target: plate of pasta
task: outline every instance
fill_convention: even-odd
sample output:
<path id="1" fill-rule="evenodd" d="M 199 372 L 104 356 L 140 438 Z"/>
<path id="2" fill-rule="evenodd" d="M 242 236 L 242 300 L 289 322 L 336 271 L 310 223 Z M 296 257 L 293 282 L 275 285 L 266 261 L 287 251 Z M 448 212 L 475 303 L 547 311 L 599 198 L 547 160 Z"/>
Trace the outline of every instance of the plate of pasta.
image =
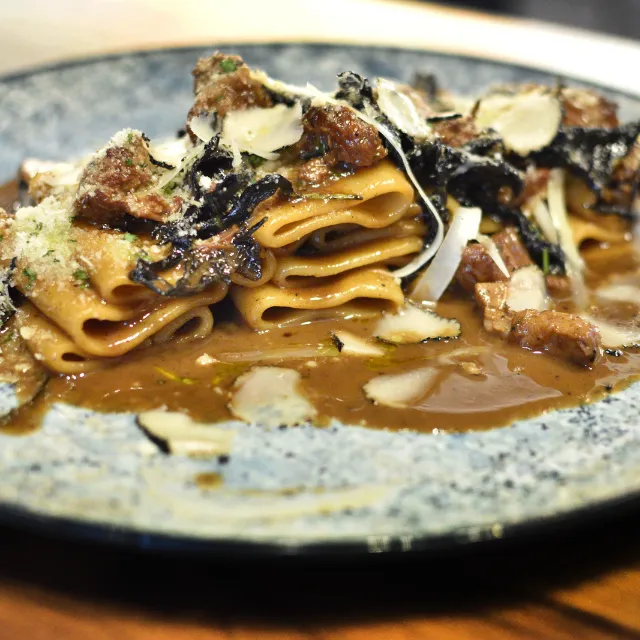
<path id="1" fill-rule="evenodd" d="M 396 49 L 288 44 L 152 51 L 65 64 L 0 80 L 0 323 L 0 518 L 57 531 L 154 547 L 212 550 L 236 547 L 289 552 L 337 548 L 410 551 L 493 537 L 637 496 L 640 485 L 640 386 L 640 226 L 640 98 L 527 69 L 483 60 Z"/>

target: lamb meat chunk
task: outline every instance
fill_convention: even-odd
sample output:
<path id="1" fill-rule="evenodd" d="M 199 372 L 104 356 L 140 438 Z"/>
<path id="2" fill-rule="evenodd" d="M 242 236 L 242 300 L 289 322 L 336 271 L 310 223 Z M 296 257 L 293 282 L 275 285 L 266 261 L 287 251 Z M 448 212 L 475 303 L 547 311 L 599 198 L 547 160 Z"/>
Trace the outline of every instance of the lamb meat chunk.
<path id="1" fill-rule="evenodd" d="M 550 174 L 550 169 L 546 168 L 540 168 L 531 166 L 527 168 L 524 180 L 524 187 L 517 197 L 508 203 L 513 207 L 522 207 L 529 199 L 546 191 Z"/>
<path id="2" fill-rule="evenodd" d="M 505 339 L 508 337 L 512 327 L 512 322 L 511 313 L 508 311 L 489 307 L 484 311 L 483 322 L 484 329 L 488 332 L 496 334 Z"/>
<path id="3" fill-rule="evenodd" d="M 193 71 L 195 101 L 188 114 L 187 123 L 193 118 L 202 113 L 216 113 L 222 116 L 231 111 L 242 110 L 253 107 L 270 107 L 273 103 L 267 91 L 261 83 L 251 77 L 251 71 L 239 56 L 228 56 L 220 53 L 216 53 L 208 58 L 203 58 L 198 61 Z"/>
<path id="4" fill-rule="evenodd" d="M 434 130 L 440 137 L 443 143 L 446 145 L 459 148 L 476 139 L 480 136 L 480 132 L 477 127 L 474 120 L 471 116 L 463 116 L 461 117 L 442 120 L 438 122 L 434 122 L 432 126 Z"/>
<path id="5" fill-rule="evenodd" d="M 294 181 L 298 187 L 317 186 L 322 185 L 332 178 L 333 174 L 332 169 L 328 166 L 323 157 L 317 157 L 309 160 L 296 169 Z"/>
<path id="6" fill-rule="evenodd" d="M 520 268 L 534 264 L 530 257 L 528 252 L 521 240 L 515 227 L 507 227 L 502 231 L 493 235 L 492 238 L 508 270 L 512 272 Z"/>
<path id="7" fill-rule="evenodd" d="M 476 283 L 474 291 L 476 301 L 483 310 L 483 325 L 487 332 L 496 334 L 510 343 L 535 351 L 543 351 L 583 366 L 589 366 L 598 361 L 602 354 L 600 334 L 596 327 L 578 316 L 564 312 L 527 310 L 514 312 L 507 309 L 507 300 L 509 291 L 507 282 Z"/>
<path id="8" fill-rule="evenodd" d="M 111 143 L 96 154 L 82 172 L 74 204 L 75 214 L 98 226 L 117 226 L 125 220 L 127 216 L 159 222 L 165 222 L 172 215 L 178 212 L 183 204 L 180 197 L 169 197 L 154 191 L 153 187 L 163 169 L 151 163 L 147 140 L 138 132 L 131 131 L 118 134 Z"/>
<path id="9" fill-rule="evenodd" d="M 358 118 L 351 109 L 341 106 L 327 105 L 319 107 L 311 107 L 303 117 L 303 135 L 298 147 L 302 157 L 313 157 L 322 156 L 325 163 L 330 169 L 342 167 L 358 168 L 371 166 L 386 156 L 387 152 L 376 129 Z"/>
<path id="10" fill-rule="evenodd" d="M 560 97 L 564 113 L 562 125 L 572 127 L 586 127 L 613 128 L 619 125 L 617 113 L 618 105 L 596 91 L 586 89 L 570 87 L 561 89 Z"/>
<path id="11" fill-rule="evenodd" d="M 500 310 L 505 310 L 509 291 L 508 282 L 486 282 L 484 283 L 477 283 L 474 288 L 474 296 L 477 303 L 483 310 L 491 309 Z"/>
<path id="12" fill-rule="evenodd" d="M 481 283 L 501 282 L 507 279 L 483 245 L 479 243 L 470 243 L 463 250 L 461 262 L 455 274 L 455 279 L 460 286 L 468 291 L 473 291 L 476 284 Z"/>
<path id="13" fill-rule="evenodd" d="M 572 291 L 572 286 L 571 281 L 567 276 L 550 274 L 545 277 L 545 279 L 547 290 L 552 296 L 559 297 L 565 297 L 570 295 Z"/>
<path id="14" fill-rule="evenodd" d="M 595 364 L 602 355 L 602 347 L 600 334 L 597 327 L 576 315 L 551 310 L 543 311 L 527 310 L 513 313 L 511 328 L 508 337 L 509 342 L 534 351 L 544 351 L 552 355 L 557 356 L 583 366 L 589 366 Z"/>

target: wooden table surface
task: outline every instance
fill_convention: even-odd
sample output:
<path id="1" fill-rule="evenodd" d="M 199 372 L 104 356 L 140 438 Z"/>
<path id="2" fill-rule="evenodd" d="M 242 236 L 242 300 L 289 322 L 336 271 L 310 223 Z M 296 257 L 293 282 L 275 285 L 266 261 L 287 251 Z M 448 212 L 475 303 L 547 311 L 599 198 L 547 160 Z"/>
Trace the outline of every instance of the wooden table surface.
<path id="1" fill-rule="evenodd" d="M 188 560 L 57 540 L 0 527 L 0 640 L 127 640 L 272 639 L 344 638 L 350 640 L 542 638 L 640 638 L 640 507 L 617 518 L 567 529 L 562 535 L 480 548 L 471 553 L 422 557 L 305 560 L 301 558 Z M 0 72 L 11 72 L 64 58 L 162 45 L 288 40 L 323 40 L 394 45 L 485 55 L 606 82 L 619 88 L 640 92 L 640 75 L 628 71 L 640 67 L 640 44 L 528 22 L 491 18 L 405 0 L 323 0 L 321 13 L 316 0 L 235 0 L 222 12 L 220 3 L 203 0 L 114 0 L 99 2 L 80 0 L 22 0 L 4 7 L 0 30 Z M 612 59 L 625 60 L 625 64 L 611 64 Z"/>
<path id="2" fill-rule="evenodd" d="M 464 553 L 389 557 L 378 555 L 357 559 L 311 559 L 289 557 L 266 559 L 190 559 L 104 547 L 93 544 L 55 540 L 6 528 L 0 530 L 0 640 L 135 640 L 266 639 L 316 640 L 334 638 L 349 640 L 489 640 L 506 638 L 573 639 L 640 639 L 640 507 L 625 513 L 515 542 L 502 541 Z"/>

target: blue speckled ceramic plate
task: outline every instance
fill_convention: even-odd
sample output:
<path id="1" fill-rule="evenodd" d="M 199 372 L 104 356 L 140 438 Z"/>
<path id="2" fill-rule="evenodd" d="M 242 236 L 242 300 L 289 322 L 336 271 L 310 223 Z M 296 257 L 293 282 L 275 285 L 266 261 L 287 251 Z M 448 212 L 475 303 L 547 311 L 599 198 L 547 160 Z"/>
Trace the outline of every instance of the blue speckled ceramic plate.
<path id="1" fill-rule="evenodd" d="M 493 537 L 635 496 L 640 489 L 640 384 L 592 406 L 555 412 L 492 431 L 458 435 L 395 433 L 345 426 L 272 430 L 235 423 L 225 426 L 237 433 L 228 461 L 167 456 L 152 447 L 128 415 L 101 415 L 62 405 L 52 408 L 39 432 L 19 437 L 0 436 L 0 517 L 64 533 L 132 543 L 145 547 L 170 547 L 196 551 L 246 549 L 275 551 L 425 549 Z M 116 130 L 126 126 L 140 128 L 152 137 L 170 135 L 181 126 L 191 98 L 190 71 L 196 59 L 212 49 L 187 49 L 118 56 L 64 65 L 0 80 L 0 180 L 11 179 L 24 156 L 62 159 L 100 147 Z M 225 46 L 274 76 L 299 84 L 309 81 L 323 88 L 332 88 L 335 74 L 346 69 L 409 80 L 416 70 L 434 70 L 447 88 L 469 94 L 497 81 L 551 82 L 552 78 L 537 71 L 479 60 L 400 50 L 306 45 Z M 620 102 L 623 119 L 640 117 L 640 99 L 611 93 Z M 200 489 L 193 478 L 202 472 L 220 473 L 225 483 L 217 490 Z M 16 400 L 6 386 L 0 396 L 5 412 Z"/>

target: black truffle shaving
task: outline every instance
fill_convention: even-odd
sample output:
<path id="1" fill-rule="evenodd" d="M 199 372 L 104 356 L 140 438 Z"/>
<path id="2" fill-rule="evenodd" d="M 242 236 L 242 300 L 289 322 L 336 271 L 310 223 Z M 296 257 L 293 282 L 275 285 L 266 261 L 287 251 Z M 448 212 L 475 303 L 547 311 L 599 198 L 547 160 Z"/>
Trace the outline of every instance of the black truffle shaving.
<path id="1" fill-rule="evenodd" d="M 17 291 L 10 287 L 10 282 L 15 269 L 16 259 L 14 258 L 11 262 L 9 267 L 0 276 L 0 327 L 4 326 L 15 313 L 15 307 L 11 296 L 12 291 Z"/>
<path id="2" fill-rule="evenodd" d="M 592 189 L 598 194 L 611 183 L 615 163 L 626 156 L 630 151 L 640 133 L 640 120 L 609 129 L 602 128 L 562 127 L 555 138 L 548 147 L 531 156 L 539 167 L 562 167 L 585 180 Z"/>
<path id="3" fill-rule="evenodd" d="M 372 87 L 367 79 L 354 72 L 348 71 L 338 75 L 338 84 L 339 88 L 335 95 L 336 99 L 345 101 L 354 108 L 359 110 L 362 109 L 367 102 L 372 103 L 374 102 Z"/>
<path id="4" fill-rule="evenodd" d="M 254 282 L 260 279 L 262 275 L 261 247 L 253 236 L 256 230 L 260 228 L 267 220 L 264 218 L 250 229 L 242 230 L 234 236 L 232 243 L 237 251 L 237 257 L 236 272 L 240 275 Z"/>
<path id="5" fill-rule="evenodd" d="M 548 260 L 552 273 L 559 274 L 564 274 L 566 257 L 560 246 L 549 242 L 542 236 L 539 230 L 524 214 L 521 210 L 498 205 L 487 211 L 501 222 L 514 225 L 517 229 L 520 236 L 532 259 L 542 268 L 545 260 Z"/>
<path id="6" fill-rule="evenodd" d="M 204 194 L 202 206 L 192 206 L 179 221 L 158 227 L 153 236 L 161 243 L 173 245 L 169 257 L 152 263 L 140 258 L 129 276 L 132 281 L 145 286 L 162 296 L 181 297 L 200 292 L 218 281 L 229 282 L 232 274 L 237 271 L 242 275 L 254 281 L 261 277 L 260 247 L 252 235 L 266 219 L 248 229 L 243 228 L 257 206 L 280 191 L 285 195 L 293 193 L 292 184 L 280 174 L 270 174 L 248 186 L 249 177 L 245 174 L 228 174 L 214 191 Z M 219 248 L 192 247 L 196 239 L 207 240 L 229 229 L 235 225 L 241 227 L 231 240 L 233 251 Z M 173 286 L 161 277 L 160 273 L 181 263 L 185 269 L 182 276 Z"/>
<path id="7" fill-rule="evenodd" d="M 213 284 L 222 281 L 228 283 L 234 269 L 225 250 L 217 249 L 206 253 L 195 251 L 188 252 L 181 261 L 184 267 L 184 273 L 173 286 L 158 274 L 162 269 L 158 268 L 158 263 L 148 263 L 143 260 L 139 260 L 134 270 L 129 273 L 129 277 L 132 281 L 145 286 L 161 296 L 172 297 L 183 297 L 192 295 L 203 291 Z"/>

